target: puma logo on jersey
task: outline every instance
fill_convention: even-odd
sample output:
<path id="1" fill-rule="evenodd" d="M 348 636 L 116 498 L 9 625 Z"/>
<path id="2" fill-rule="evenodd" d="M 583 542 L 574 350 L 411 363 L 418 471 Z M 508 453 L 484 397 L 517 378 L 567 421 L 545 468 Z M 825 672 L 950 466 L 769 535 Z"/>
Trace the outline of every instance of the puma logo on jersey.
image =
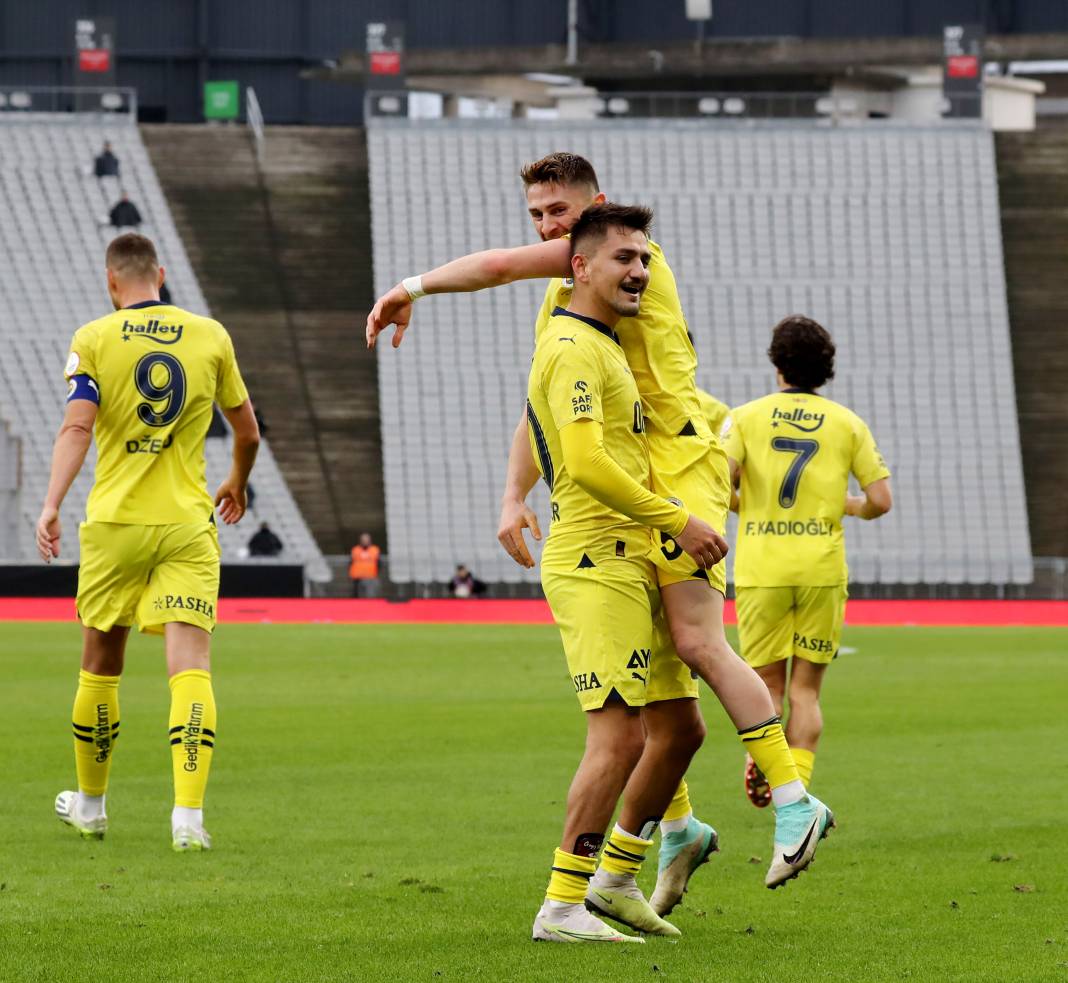
<path id="1" fill-rule="evenodd" d="M 162 345 L 172 345 L 177 343 L 182 337 L 184 326 L 161 324 L 159 320 L 153 319 L 144 324 L 131 324 L 125 319 L 122 326 L 122 339 L 128 342 L 133 335 L 138 335 Z"/>

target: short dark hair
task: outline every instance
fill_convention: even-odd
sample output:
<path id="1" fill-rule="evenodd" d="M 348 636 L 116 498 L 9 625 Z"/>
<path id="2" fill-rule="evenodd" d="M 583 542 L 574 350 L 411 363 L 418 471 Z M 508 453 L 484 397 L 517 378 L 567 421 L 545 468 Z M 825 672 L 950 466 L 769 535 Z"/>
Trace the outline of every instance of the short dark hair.
<path id="1" fill-rule="evenodd" d="M 525 188 L 541 183 L 566 185 L 587 184 L 596 194 L 600 190 L 595 171 L 589 161 L 578 155 L 565 152 L 555 152 L 537 161 L 528 164 L 521 169 L 520 175 Z"/>
<path id="2" fill-rule="evenodd" d="M 609 229 L 636 230 L 648 236 L 653 217 L 652 210 L 644 206 L 630 206 L 611 203 L 603 203 L 588 207 L 583 212 L 571 230 L 571 256 L 580 252 L 583 245 L 587 248 L 598 244 L 606 235 Z"/>
<path id="3" fill-rule="evenodd" d="M 817 389 L 834 377 L 834 361 L 836 350 L 833 340 L 825 328 L 811 318 L 795 314 L 782 319 L 773 330 L 772 341 L 767 354 L 786 382 L 791 385 L 806 389 Z"/>
<path id="4" fill-rule="evenodd" d="M 120 275 L 143 279 L 153 278 L 158 272 L 159 263 L 155 247 L 151 239 L 137 232 L 127 232 L 113 239 L 107 248 L 105 260 L 107 268 Z"/>

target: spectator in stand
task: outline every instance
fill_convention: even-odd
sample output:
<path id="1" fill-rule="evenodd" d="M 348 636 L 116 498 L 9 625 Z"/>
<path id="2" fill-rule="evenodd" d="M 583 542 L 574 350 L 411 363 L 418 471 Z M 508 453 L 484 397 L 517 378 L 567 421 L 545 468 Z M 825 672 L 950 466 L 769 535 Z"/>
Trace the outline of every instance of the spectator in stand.
<path id="1" fill-rule="evenodd" d="M 120 172 L 118 159 L 112 151 L 110 143 L 105 142 L 102 151 L 94 160 L 94 174 L 96 178 L 111 177 L 118 177 Z"/>
<path id="2" fill-rule="evenodd" d="M 142 219 L 138 209 L 129 199 L 124 191 L 119 202 L 114 205 L 109 214 L 109 223 L 116 228 L 135 228 L 141 224 Z"/>
<path id="3" fill-rule="evenodd" d="M 283 551 L 283 543 L 269 527 L 265 520 L 248 543 L 249 556 L 271 557 L 276 556 Z"/>
<path id="4" fill-rule="evenodd" d="M 459 564 L 456 568 L 456 572 L 449 585 L 450 593 L 457 598 L 465 598 L 481 596 L 486 590 L 486 584 L 476 578 L 465 565 Z"/>
<path id="5" fill-rule="evenodd" d="M 353 583 L 354 597 L 377 597 L 380 591 L 379 568 L 380 548 L 373 543 L 370 533 L 365 532 L 360 535 L 358 544 L 351 548 L 351 560 L 349 570 L 349 576 Z"/>

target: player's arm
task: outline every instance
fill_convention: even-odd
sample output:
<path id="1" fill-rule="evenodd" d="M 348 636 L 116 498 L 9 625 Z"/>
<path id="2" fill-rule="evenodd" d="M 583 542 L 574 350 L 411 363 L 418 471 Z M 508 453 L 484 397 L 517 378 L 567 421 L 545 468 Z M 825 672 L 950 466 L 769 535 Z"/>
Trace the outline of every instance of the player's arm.
<path id="1" fill-rule="evenodd" d="M 741 467 L 740 463 L 733 458 L 728 457 L 728 461 L 730 473 L 731 495 L 730 510 L 734 512 L 738 512 L 740 500 L 738 493 L 740 485 Z"/>
<path id="2" fill-rule="evenodd" d="M 35 539 L 39 554 L 46 563 L 59 556 L 61 532 L 59 517 L 59 510 L 74 480 L 80 471 L 92 441 L 93 428 L 98 410 L 98 398 L 94 384 L 90 387 L 88 375 L 72 378 L 72 392 L 66 405 L 65 415 L 54 444 L 49 482 L 42 510 L 36 525 Z M 85 395 L 80 395 L 81 387 L 85 387 Z"/>
<path id="3" fill-rule="evenodd" d="M 876 519 L 890 511 L 892 504 L 892 492 L 889 477 L 877 480 L 863 488 L 863 495 L 846 495 L 845 514 L 867 520 Z"/>
<path id="4" fill-rule="evenodd" d="M 603 442 L 603 426 L 598 420 L 582 418 L 560 429 L 561 446 L 564 465 L 575 482 L 597 501 L 639 523 L 666 533 L 704 569 L 712 567 L 724 557 L 728 550 L 726 541 L 704 522 L 673 503 L 661 498 L 642 486 L 623 470 L 607 452 Z"/>
<path id="5" fill-rule="evenodd" d="M 509 453 L 505 489 L 502 497 L 498 536 L 498 540 L 511 557 L 521 566 L 531 569 L 535 564 L 528 550 L 522 529 L 529 528 L 536 541 L 542 540 L 536 514 L 526 503 L 526 499 L 540 476 L 530 445 L 526 411 L 525 407 L 514 433 Z"/>
<path id="6" fill-rule="evenodd" d="M 378 335 L 392 324 L 396 326 L 392 340 L 393 347 L 399 347 L 411 319 L 413 301 L 426 294 L 468 292 L 499 286 L 523 279 L 546 278 L 571 275 L 570 244 L 565 238 L 520 247 L 488 250 L 466 255 L 419 276 L 408 277 L 377 300 L 367 319 L 366 340 L 369 348 L 374 349 Z"/>
<path id="7" fill-rule="evenodd" d="M 233 433 L 232 462 L 230 474 L 217 491 L 214 502 L 224 523 L 230 525 L 239 522 L 247 508 L 247 492 L 248 482 L 257 454 L 260 441 L 260 435 L 251 400 L 246 398 L 240 405 L 232 408 L 222 408 L 223 414 L 230 425 Z"/>

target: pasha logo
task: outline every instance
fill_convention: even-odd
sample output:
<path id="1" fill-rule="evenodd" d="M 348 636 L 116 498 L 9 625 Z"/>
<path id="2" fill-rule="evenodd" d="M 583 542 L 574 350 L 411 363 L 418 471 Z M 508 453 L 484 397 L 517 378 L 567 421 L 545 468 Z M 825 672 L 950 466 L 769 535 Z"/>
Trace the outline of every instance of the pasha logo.
<path id="1" fill-rule="evenodd" d="M 772 411 L 772 427 L 777 427 L 781 424 L 789 425 L 799 431 L 809 433 L 819 430 L 825 419 L 825 414 L 810 412 L 800 408 L 789 411 L 783 411 L 775 407 Z"/>

